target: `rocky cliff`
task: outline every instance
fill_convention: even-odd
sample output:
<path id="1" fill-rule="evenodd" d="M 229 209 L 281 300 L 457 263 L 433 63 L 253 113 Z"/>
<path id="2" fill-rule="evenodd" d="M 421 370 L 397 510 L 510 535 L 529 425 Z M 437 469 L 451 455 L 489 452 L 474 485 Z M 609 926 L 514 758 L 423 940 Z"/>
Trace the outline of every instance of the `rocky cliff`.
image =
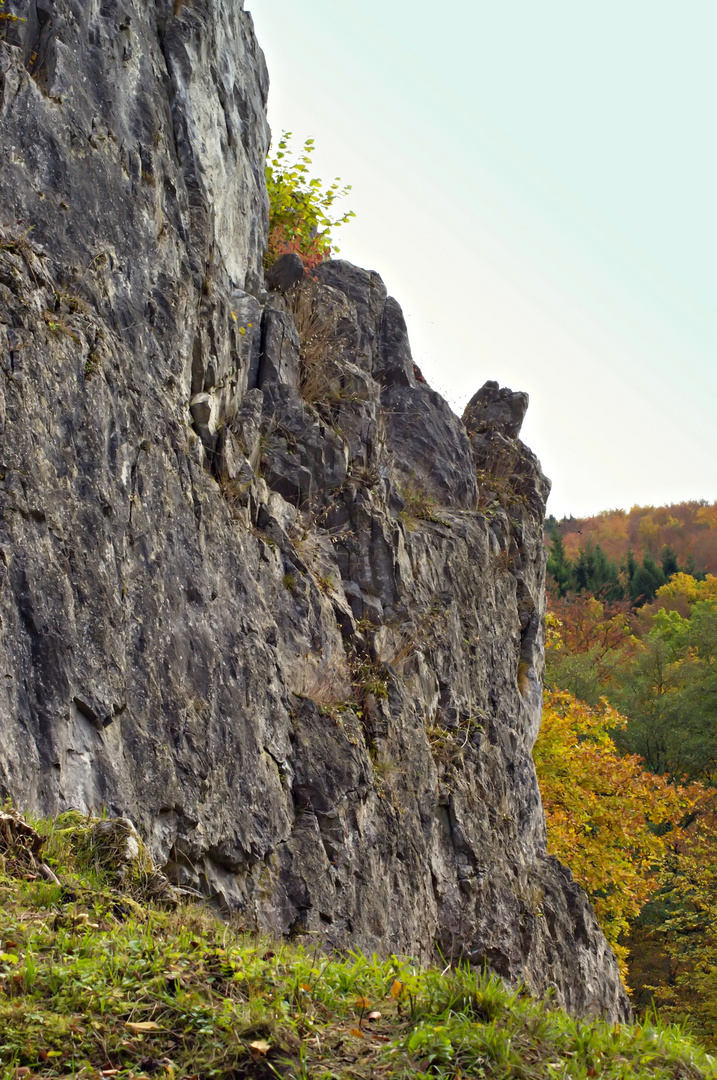
<path id="1" fill-rule="evenodd" d="M 541 992 L 550 986 L 570 1010 L 626 1016 L 617 968 L 583 893 L 545 849 L 544 821 L 530 753 L 540 721 L 543 596 L 542 516 L 549 483 L 518 435 L 527 397 L 486 382 L 459 421 L 412 363 L 403 316 L 376 274 L 334 261 L 287 295 L 265 291 L 261 264 L 267 214 L 264 186 L 266 70 L 248 15 L 236 0 L 12 0 L 3 9 L 26 20 L 0 22 L 0 228 L 1 615 L 0 786 L 22 806 L 46 813 L 73 805 L 131 817 L 168 873 L 240 912 L 247 925 L 281 933 L 311 932 L 332 946 L 470 959 Z"/>

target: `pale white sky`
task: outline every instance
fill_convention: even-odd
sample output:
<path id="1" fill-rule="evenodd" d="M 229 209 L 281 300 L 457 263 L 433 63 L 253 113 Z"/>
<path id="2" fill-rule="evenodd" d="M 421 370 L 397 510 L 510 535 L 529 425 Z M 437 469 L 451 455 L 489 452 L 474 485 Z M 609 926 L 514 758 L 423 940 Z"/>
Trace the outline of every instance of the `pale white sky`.
<path id="1" fill-rule="evenodd" d="M 717 143 L 713 137 L 717 74 L 713 53 L 717 32 L 715 0 L 603 0 L 596 6 L 571 0 L 446 0 L 439 6 L 420 0 L 247 0 L 272 78 L 268 115 L 274 131 L 292 130 L 297 148 L 308 135 L 316 139 L 315 173 L 328 183 L 337 175 L 354 187 L 345 203 L 358 217 L 335 234 L 343 257 L 379 272 L 406 313 L 416 363 L 458 411 L 487 378 L 530 393 L 531 405 L 522 434 L 554 483 L 548 510 L 558 515 L 695 498 L 717 499 Z"/>

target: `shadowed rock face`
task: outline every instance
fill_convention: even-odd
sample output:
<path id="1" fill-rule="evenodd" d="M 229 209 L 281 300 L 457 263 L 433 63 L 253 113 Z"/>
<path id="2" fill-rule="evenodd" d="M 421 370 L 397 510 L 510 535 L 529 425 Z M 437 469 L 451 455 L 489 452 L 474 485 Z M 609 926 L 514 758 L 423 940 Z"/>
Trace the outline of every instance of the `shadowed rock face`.
<path id="1" fill-rule="evenodd" d="M 306 928 L 331 945 L 471 959 L 541 992 L 551 985 L 568 1008 L 620 1018 L 628 1011 L 613 959 L 583 893 L 545 849 L 544 821 L 530 753 L 540 720 L 544 559 L 541 526 L 548 485 L 534 456 L 517 438 L 524 397 L 486 384 L 463 424 L 415 372 L 402 314 L 377 275 L 338 261 L 328 263 L 289 302 L 262 292 L 266 74 L 248 16 L 234 0 L 75 2 L 36 3 L 0 49 L 0 408 L 1 440 L 0 599 L 3 694 L 0 700 L 0 787 L 28 809 L 96 808 L 133 820 L 167 871 L 240 911 L 247 924 L 280 933 Z"/>
<path id="2" fill-rule="evenodd" d="M 275 261 L 266 275 L 266 281 L 269 288 L 285 294 L 302 280 L 304 273 L 304 266 L 301 257 L 296 253 L 284 253 Z"/>

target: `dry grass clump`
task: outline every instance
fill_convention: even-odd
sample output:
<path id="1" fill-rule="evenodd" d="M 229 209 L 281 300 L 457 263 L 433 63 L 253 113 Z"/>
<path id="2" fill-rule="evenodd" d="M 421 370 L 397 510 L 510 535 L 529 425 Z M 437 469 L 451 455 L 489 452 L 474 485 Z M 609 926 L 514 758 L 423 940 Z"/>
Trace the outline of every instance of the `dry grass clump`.
<path id="1" fill-rule="evenodd" d="M 439 524 L 446 525 L 445 521 L 437 514 L 438 506 L 437 501 L 426 489 L 418 478 L 412 476 L 400 485 L 399 492 L 404 502 L 404 506 L 399 515 L 401 519 L 409 525 L 417 520 L 423 520 Z"/>
<path id="2" fill-rule="evenodd" d="M 295 667 L 291 681 L 292 692 L 297 696 L 309 699 L 322 708 L 329 709 L 346 706 L 352 697 L 352 687 L 349 669 L 345 656 L 338 652 L 326 656 L 322 653 L 308 654 L 301 657 Z"/>
<path id="3" fill-rule="evenodd" d="M 397 631 L 383 625 L 375 634 L 373 640 L 373 652 L 376 662 L 383 667 L 390 668 L 401 674 L 408 659 L 416 652 L 417 644 L 414 635 L 407 629 Z"/>
<path id="4" fill-rule="evenodd" d="M 342 338 L 338 332 L 335 316 L 319 303 L 319 290 L 315 283 L 305 282 L 291 291 L 290 304 L 300 341 L 300 392 L 303 399 L 310 403 L 324 402 L 340 394 L 340 369 L 335 357 Z"/>
<path id="5" fill-rule="evenodd" d="M 44 843 L 43 838 L 13 808 L 9 807 L 0 813 L 0 865 L 3 871 L 32 879 L 38 876 L 45 876 L 41 868 L 47 869 L 40 856 Z"/>

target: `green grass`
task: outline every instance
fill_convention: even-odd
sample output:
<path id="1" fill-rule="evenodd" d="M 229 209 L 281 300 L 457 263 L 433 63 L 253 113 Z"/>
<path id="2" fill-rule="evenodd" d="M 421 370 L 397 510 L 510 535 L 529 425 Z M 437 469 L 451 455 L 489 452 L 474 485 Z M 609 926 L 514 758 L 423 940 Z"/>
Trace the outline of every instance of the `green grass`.
<path id="1" fill-rule="evenodd" d="M 494 976 L 467 970 L 422 969 L 405 959 L 348 955 L 328 958 L 308 937 L 300 944 L 265 940 L 241 932 L 200 904 L 177 904 L 143 857 L 123 867 L 115 846 L 88 821 L 72 813 L 53 823 L 34 823 L 45 843 L 41 850 L 0 845 L 0 1077 L 223 1078 L 264 1077 L 324 1080 L 335 1078 L 522 1078 L 717 1078 L 716 1063 L 687 1040 L 678 1029 L 656 1025 L 624 1026 L 579 1020 L 506 986 Z M 60 883 L 43 879 L 43 864 L 54 872 Z"/>

